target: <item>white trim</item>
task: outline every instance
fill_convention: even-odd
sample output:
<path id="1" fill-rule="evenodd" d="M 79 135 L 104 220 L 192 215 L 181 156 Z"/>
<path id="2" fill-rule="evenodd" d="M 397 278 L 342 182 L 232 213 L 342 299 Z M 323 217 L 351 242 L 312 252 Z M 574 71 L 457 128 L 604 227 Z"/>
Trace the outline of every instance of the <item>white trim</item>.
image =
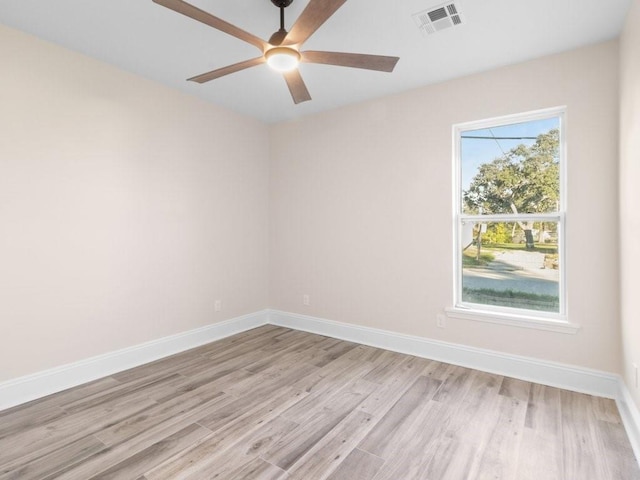
<path id="1" fill-rule="evenodd" d="M 626 431 L 638 462 L 640 465 L 640 412 L 629 391 L 623 379 L 620 377 L 619 386 L 619 393 L 616 402 Z"/>
<path id="2" fill-rule="evenodd" d="M 14 406 L 134 367 L 248 330 L 267 324 L 268 311 L 264 310 L 159 339 L 54 368 L 26 376 L 0 383 L 0 410 Z"/>
<path id="3" fill-rule="evenodd" d="M 431 359 L 465 367 L 569 390 L 613 399 L 617 397 L 619 389 L 618 376 L 614 374 L 553 362 L 450 343 L 378 329 L 353 325 L 304 315 L 279 311 L 269 311 L 269 324 L 291 328 L 403 353 Z"/>
<path id="4" fill-rule="evenodd" d="M 466 309 L 458 307 L 445 308 L 446 317 L 467 320 L 471 320 L 517 327 L 534 329 L 569 334 L 575 334 L 581 329 L 580 325 L 567 322 L 566 320 L 548 319 L 541 317 L 532 317 L 525 315 L 508 314 L 499 312 L 485 312 L 473 309 Z"/>

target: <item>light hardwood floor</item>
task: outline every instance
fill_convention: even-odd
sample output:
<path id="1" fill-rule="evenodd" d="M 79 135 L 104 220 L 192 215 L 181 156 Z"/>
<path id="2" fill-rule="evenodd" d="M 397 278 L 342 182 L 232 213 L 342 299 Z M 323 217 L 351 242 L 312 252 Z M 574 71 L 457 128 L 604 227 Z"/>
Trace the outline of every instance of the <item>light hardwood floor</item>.
<path id="1" fill-rule="evenodd" d="M 5 411 L 0 413 L 0 479 L 120 479 L 144 480 L 193 479 L 335 480 L 492 479 L 534 480 L 640 480 L 640 472 L 613 401 L 562 390 L 274 326 L 265 326 Z"/>

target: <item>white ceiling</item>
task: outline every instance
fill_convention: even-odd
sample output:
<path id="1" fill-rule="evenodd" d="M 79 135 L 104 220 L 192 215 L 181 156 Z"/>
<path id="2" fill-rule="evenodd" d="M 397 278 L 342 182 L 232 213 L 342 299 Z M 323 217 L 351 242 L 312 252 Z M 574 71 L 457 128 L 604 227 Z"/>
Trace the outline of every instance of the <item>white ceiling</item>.
<path id="1" fill-rule="evenodd" d="M 510 64 L 615 38 L 619 33 L 632 0 L 455 0 L 466 24 L 428 36 L 421 35 L 410 15 L 441 4 L 443 0 L 349 0 L 308 40 L 303 49 L 364 53 L 399 56 L 400 61 L 392 74 L 333 66 L 304 64 L 299 67 L 313 100 L 294 106 L 282 76 L 262 65 L 201 85 L 184 81 L 189 77 L 260 55 L 255 47 L 147 0 L 0 0 L 0 22 L 231 109 L 270 123 L 286 120 Z M 269 0 L 190 0 L 193 4 L 266 40 L 279 27 L 279 11 Z M 309 0 L 296 0 L 286 9 L 288 29 L 307 4 Z"/>

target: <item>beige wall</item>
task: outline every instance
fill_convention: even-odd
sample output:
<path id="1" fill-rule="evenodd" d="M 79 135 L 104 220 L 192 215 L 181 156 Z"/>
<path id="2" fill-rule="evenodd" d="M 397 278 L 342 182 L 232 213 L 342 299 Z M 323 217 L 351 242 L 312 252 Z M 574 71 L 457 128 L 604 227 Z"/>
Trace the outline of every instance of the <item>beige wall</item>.
<path id="1" fill-rule="evenodd" d="M 264 125 L 18 32 L 0 26 L 0 135 L 0 377 L 1 381 L 260 310 L 267 305 L 268 130 Z M 214 299 L 222 299 L 223 311 L 214 313 Z"/>
<path id="2" fill-rule="evenodd" d="M 640 391 L 635 385 L 635 373 L 631 364 L 635 363 L 640 369 L 640 316 L 638 312 L 638 295 L 640 291 L 640 199 L 639 189 L 640 181 L 640 0 L 635 0 L 628 16 L 626 25 L 621 40 L 621 82 L 620 103 L 621 107 L 620 136 L 620 200 L 621 246 L 620 250 L 621 262 L 621 309 L 623 344 L 623 375 L 629 390 L 640 409 Z"/>
<path id="3" fill-rule="evenodd" d="M 617 245 L 618 43 L 612 42 L 469 77 L 268 128 L 256 122 L 18 32 L 0 26 L 1 86 L 0 206 L 0 381 L 9 379 L 270 307 L 383 329 L 616 372 L 621 371 L 617 255 L 615 248 L 594 250 L 594 245 Z M 450 319 L 445 330 L 435 327 L 435 315 L 452 303 L 451 124 L 559 105 L 568 105 L 569 177 L 568 247 L 570 320 L 583 326 L 577 335 L 569 335 Z M 638 42 L 628 36 L 623 62 L 629 78 L 626 97 L 638 99 L 630 86 L 638 75 L 630 45 Z M 624 302 L 627 355 L 634 354 L 629 301 Z M 627 251 L 638 232 L 637 215 L 633 222 L 622 222 Z M 623 151 L 623 167 L 638 180 L 637 165 Z M 622 134 L 630 151 L 639 134 Z M 634 193 L 630 183 L 622 195 L 623 208 Z M 213 312 L 214 299 L 223 299 L 223 312 Z M 311 295 L 311 307 L 302 306 L 302 294 Z M 622 278 L 638 281 L 627 267 Z M 624 124 L 638 129 L 637 118 Z M 625 219 L 636 214 L 627 208 Z"/>
<path id="4" fill-rule="evenodd" d="M 615 372 L 620 371 L 619 350 L 617 181 L 618 123 L 618 43 L 612 42 L 496 70 L 276 126 L 271 128 L 270 201 L 270 302 L 274 308 L 366 326 Z M 570 321 L 583 326 L 578 334 L 570 335 L 449 318 L 446 330 L 436 328 L 436 314 L 452 304 L 452 124 L 561 105 L 568 107 L 568 281 Z M 311 306 L 302 306 L 302 294 L 310 294 Z"/>

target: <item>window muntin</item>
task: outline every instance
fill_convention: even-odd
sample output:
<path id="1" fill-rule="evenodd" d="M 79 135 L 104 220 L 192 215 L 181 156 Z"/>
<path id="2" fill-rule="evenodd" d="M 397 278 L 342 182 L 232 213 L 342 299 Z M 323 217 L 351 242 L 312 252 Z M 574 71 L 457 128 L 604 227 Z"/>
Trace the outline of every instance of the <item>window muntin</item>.
<path id="1" fill-rule="evenodd" d="M 455 307 L 464 309 L 532 317 L 565 320 L 566 314 L 563 229 L 564 225 L 564 113 L 562 109 L 555 109 L 461 125 L 454 128 L 456 172 L 456 280 Z"/>

